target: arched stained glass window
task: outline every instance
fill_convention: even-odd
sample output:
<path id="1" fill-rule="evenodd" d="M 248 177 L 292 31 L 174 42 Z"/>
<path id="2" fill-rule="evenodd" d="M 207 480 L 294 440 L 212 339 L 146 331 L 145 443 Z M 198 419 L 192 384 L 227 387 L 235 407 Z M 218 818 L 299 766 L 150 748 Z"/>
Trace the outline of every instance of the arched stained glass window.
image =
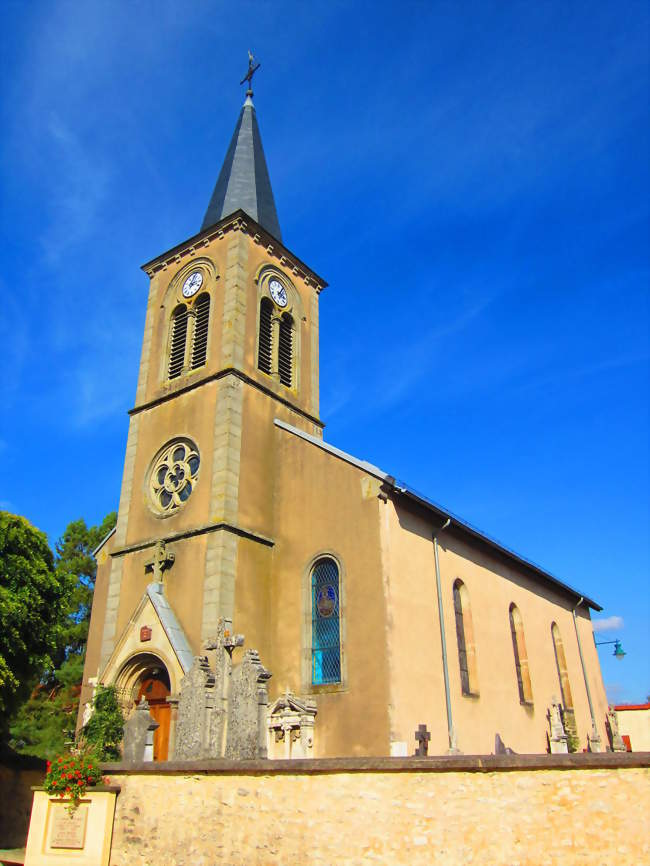
<path id="1" fill-rule="evenodd" d="M 562 640 L 559 628 L 556 623 L 552 623 L 551 629 L 557 668 L 561 692 L 563 708 L 572 710 L 573 706 L 572 697 L 565 654 Z"/>
<path id="2" fill-rule="evenodd" d="M 462 694 L 475 696 L 479 694 L 475 644 L 473 626 L 468 592 L 464 583 L 459 579 L 454 582 L 453 589 L 453 595 L 461 684 Z"/>
<path id="3" fill-rule="evenodd" d="M 325 557 L 318 560 L 312 569 L 311 578 L 312 622 L 312 684 L 318 685 L 341 682 L 340 621 L 340 594 L 339 571 L 336 563 L 331 557 Z"/>
<path id="4" fill-rule="evenodd" d="M 168 378 L 172 379 L 181 375 L 185 362 L 185 351 L 187 338 L 188 318 L 188 310 L 184 305 L 180 305 L 174 311 L 171 318 L 171 330 L 169 351 L 168 374 Z"/>
<path id="5" fill-rule="evenodd" d="M 509 616 L 517 680 L 520 702 L 526 704 L 531 704 L 533 700 L 527 653 L 526 649 L 523 626 L 523 622 L 519 610 L 513 602 L 509 609 Z"/>
<path id="6" fill-rule="evenodd" d="M 205 364 L 207 356 L 208 333 L 210 309 L 210 297 L 206 292 L 198 297 L 195 303 L 195 320 L 192 347 L 191 368 L 195 369 Z"/>

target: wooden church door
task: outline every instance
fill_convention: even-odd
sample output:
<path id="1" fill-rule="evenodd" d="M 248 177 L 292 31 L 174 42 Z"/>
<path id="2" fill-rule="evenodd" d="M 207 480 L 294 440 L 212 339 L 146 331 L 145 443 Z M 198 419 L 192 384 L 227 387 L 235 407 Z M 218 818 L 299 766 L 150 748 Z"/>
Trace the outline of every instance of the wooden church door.
<path id="1" fill-rule="evenodd" d="M 143 696 L 148 702 L 151 716 L 160 726 L 154 731 L 153 752 L 153 761 L 165 761 L 168 757 L 169 735 L 171 712 L 171 707 L 167 700 L 171 690 L 162 678 L 148 674 L 141 683 L 136 702 L 137 704 Z"/>

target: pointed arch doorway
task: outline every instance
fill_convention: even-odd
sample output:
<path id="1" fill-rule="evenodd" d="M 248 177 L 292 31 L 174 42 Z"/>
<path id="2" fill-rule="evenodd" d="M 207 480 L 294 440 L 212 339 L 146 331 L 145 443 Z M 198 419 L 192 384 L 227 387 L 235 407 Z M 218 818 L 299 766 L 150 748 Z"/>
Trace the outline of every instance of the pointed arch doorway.
<path id="1" fill-rule="evenodd" d="M 117 679 L 116 684 L 123 698 L 123 707 L 129 715 L 143 697 L 148 701 L 151 716 L 159 724 L 153 736 L 153 761 L 168 761 L 171 715 L 171 706 L 169 699 L 171 692 L 170 676 L 165 664 L 154 654 L 138 654 L 130 659 L 123 667 Z"/>
<path id="2" fill-rule="evenodd" d="M 169 678 L 166 670 L 161 666 L 145 673 L 139 687 L 135 702 L 137 705 L 143 697 L 148 701 L 150 714 L 159 726 L 154 732 L 153 751 L 153 761 L 164 761 L 168 759 L 171 706 L 168 699 L 171 692 Z"/>

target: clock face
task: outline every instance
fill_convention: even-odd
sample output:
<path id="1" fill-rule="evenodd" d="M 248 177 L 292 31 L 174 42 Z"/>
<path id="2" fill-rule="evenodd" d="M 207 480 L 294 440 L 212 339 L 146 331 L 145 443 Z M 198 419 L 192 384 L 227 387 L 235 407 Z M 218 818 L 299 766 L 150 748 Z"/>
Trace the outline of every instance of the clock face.
<path id="1" fill-rule="evenodd" d="M 269 283 L 269 289 L 271 296 L 277 305 L 284 308 L 287 304 L 287 294 L 283 285 L 276 279 L 272 279 Z"/>
<path id="2" fill-rule="evenodd" d="M 203 276 L 199 271 L 195 271 L 191 274 L 190 274 L 183 284 L 182 291 L 183 296 L 187 298 L 191 297 L 201 288 L 203 281 Z"/>

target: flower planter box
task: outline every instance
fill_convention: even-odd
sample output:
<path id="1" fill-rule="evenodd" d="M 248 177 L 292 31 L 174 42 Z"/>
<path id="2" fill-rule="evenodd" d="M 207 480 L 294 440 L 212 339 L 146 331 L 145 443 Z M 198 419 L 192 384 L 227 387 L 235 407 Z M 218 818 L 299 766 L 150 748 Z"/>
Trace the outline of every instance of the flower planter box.
<path id="1" fill-rule="evenodd" d="M 120 788 L 116 786 L 96 786 L 87 790 L 73 814 L 67 811 L 71 800 L 48 794 L 42 787 L 35 787 L 25 858 L 25 866 L 92 866 L 108 866 L 110 853 L 116 798 Z"/>

